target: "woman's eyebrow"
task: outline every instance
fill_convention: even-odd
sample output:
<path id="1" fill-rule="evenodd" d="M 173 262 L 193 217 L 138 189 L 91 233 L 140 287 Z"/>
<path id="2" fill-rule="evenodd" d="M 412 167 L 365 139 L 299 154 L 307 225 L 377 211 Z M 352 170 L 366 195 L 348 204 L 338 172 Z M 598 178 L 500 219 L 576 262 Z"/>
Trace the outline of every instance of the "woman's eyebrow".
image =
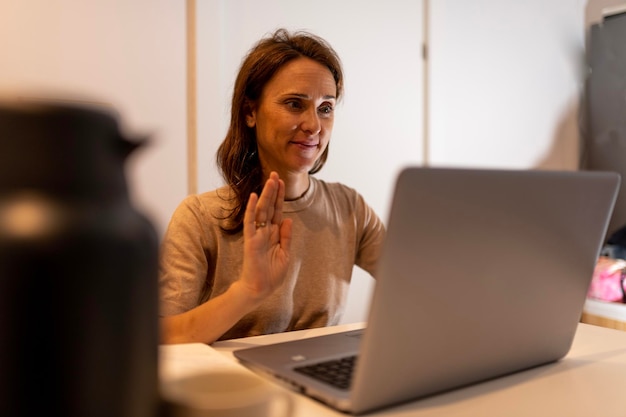
<path id="1" fill-rule="evenodd" d="M 304 99 L 308 99 L 312 98 L 308 95 L 303 93 L 298 93 L 292 92 L 294 93 L 284 93 L 285 96 L 289 96 L 296 97 Z M 336 100 L 336 96 L 332 95 L 326 95 L 322 97 L 322 98 L 326 100 Z"/>

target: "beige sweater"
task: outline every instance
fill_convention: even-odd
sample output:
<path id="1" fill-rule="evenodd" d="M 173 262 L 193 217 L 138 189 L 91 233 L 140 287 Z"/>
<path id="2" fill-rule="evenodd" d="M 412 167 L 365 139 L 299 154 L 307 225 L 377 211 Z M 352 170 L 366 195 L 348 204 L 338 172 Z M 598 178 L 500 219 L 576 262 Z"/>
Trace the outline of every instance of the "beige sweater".
<path id="1" fill-rule="evenodd" d="M 338 323 L 344 310 L 353 266 L 358 265 L 373 276 L 386 230 L 379 218 L 355 190 L 338 183 L 328 183 L 311 177 L 311 185 L 305 195 L 296 201 L 285 202 L 283 217 L 293 219 L 293 237 L 291 247 L 291 262 L 285 284 L 256 310 L 244 317 L 220 339 L 226 339 L 333 325 Z M 232 236 L 224 235 L 219 228 L 228 203 L 219 196 L 229 192 L 227 187 L 214 191 L 187 197 L 174 212 L 161 246 L 160 280 L 161 314 L 165 316 L 184 312 L 226 291 L 241 273 L 243 240 L 241 233 Z"/>

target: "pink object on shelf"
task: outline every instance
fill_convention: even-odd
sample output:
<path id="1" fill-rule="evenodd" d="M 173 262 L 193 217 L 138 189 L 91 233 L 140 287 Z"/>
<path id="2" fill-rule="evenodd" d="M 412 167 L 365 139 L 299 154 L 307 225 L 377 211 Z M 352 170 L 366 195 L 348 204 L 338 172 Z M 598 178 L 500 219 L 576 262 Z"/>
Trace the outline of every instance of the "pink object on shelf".
<path id="1" fill-rule="evenodd" d="M 626 260 L 609 258 L 610 257 L 600 256 L 596 264 L 590 286 L 588 292 L 588 297 L 605 301 L 618 302 L 625 302 L 625 292 Z"/>

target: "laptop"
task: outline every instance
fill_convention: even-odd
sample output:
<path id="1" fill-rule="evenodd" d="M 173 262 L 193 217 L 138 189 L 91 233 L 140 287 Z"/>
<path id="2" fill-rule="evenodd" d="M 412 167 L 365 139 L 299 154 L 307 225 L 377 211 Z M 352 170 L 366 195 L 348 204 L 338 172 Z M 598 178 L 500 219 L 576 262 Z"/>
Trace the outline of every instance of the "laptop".
<path id="1" fill-rule="evenodd" d="M 242 363 L 330 406 L 344 412 L 358 414 L 454 389 L 559 360 L 569 351 L 577 328 L 595 264 L 601 248 L 618 191 L 620 177 L 616 173 L 584 171 L 548 171 L 406 167 L 398 175 L 387 225 L 387 235 L 380 261 L 366 327 L 359 330 L 237 350 L 233 353 Z M 331 380 L 351 364 L 355 365 L 350 379 Z M 314 376 L 319 370 L 332 376 Z"/>

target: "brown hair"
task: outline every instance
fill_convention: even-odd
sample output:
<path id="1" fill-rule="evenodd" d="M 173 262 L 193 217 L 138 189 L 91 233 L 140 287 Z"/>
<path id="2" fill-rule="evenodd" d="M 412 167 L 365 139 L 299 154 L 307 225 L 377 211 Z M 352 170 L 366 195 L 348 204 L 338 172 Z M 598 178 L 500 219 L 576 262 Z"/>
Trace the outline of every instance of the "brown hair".
<path id="1" fill-rule="evenodd" d="M 231 104 L 231 119 L 229 128 L 225 138 L 217 151 L 217 165 L 223 177 L 234 193 L 226 198 L 231 199 L 234 203 L 228 217 L 231 225 L 222 228 L 223 232 L 234 234 L 242 230 L 243 218 L 249 195 L 253 192 L 260 193 L 263 185 L 263 173 L 258 156 L 255 129 L 246 126 L 246 116 L 250 110 L 250 105 L 260 98 L 263 89 L 276 72 L 291 60 L 301 57 L 307 57 L 327 67 L 335 80 L 337 100 L 341 97 L 343 90 L 343 75 L 340 60 L 333 48 L 323 39 L 310 33 L 302 31 L 291 33 L 284 29 L 279 29 L 270 36 L 259 41 L 248 53 L 243 61 L 236 79 Z M 328 146 L 309 172 L 311 174 L 318 172 L 326 162 L 328 155 Z"/>

